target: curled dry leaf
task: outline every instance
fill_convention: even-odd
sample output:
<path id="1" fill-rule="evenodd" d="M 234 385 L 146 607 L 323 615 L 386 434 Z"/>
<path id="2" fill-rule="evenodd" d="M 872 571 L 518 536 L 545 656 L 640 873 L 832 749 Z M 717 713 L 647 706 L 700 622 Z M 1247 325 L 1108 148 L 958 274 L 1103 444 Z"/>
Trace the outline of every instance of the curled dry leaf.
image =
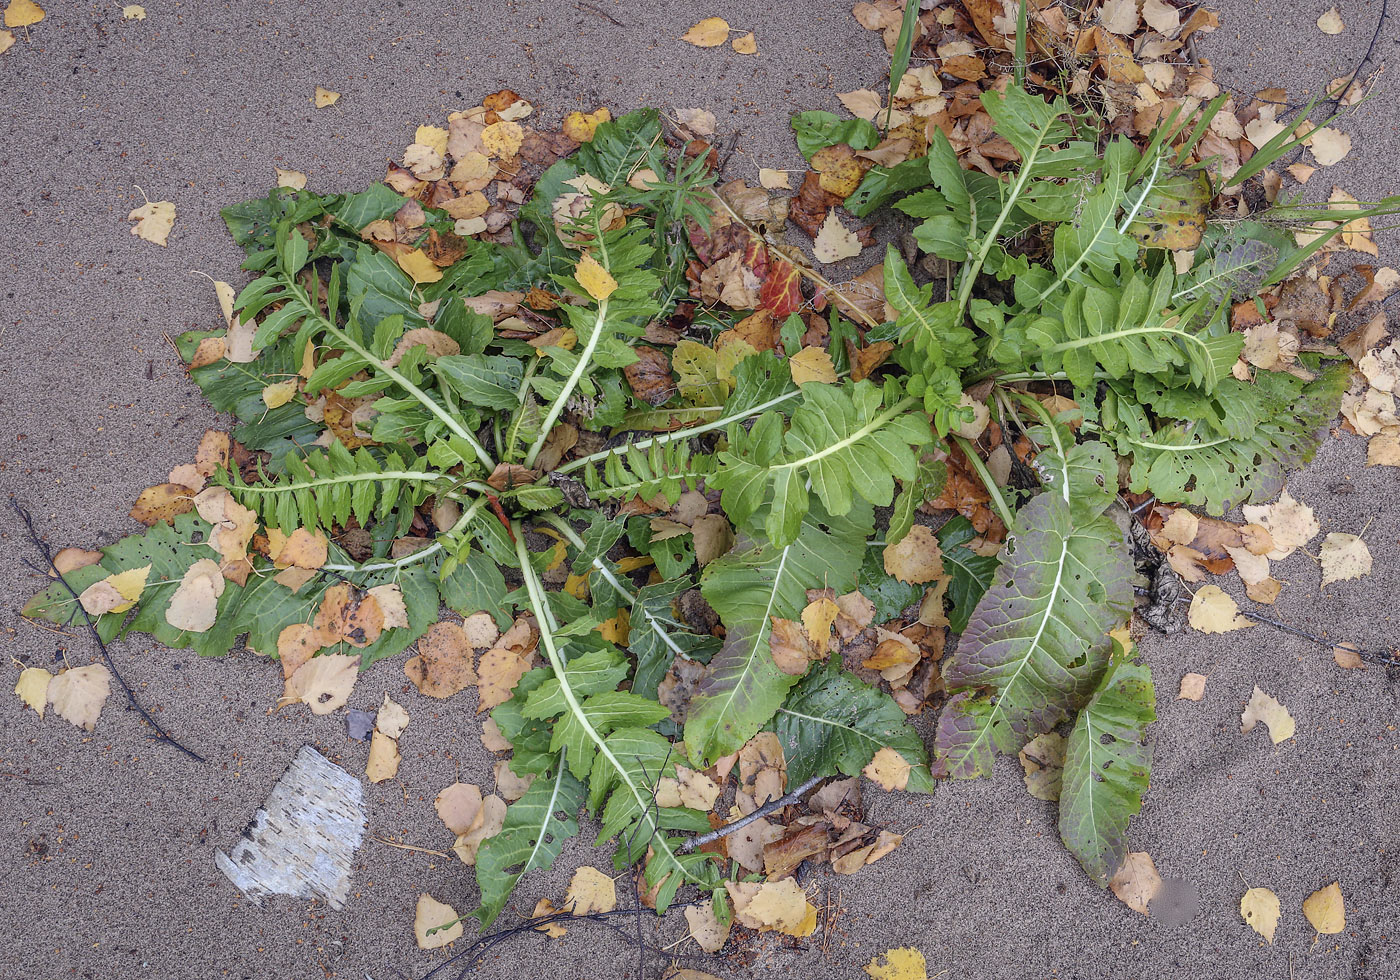
<path id="1" fill-rule="evenodd" d="M 404 663 L 404 672 L 408 678 L 423 695 L 436 698 L 447 698 L 477 682 L 477 675 L 472 665 L 473 649 L 463 628 L 452 622 L 439 622 L 429 629 L 418 642 L 419 654 Z"/>
<path id="2" fill-rule="evenodd" d="M 396 739 L 400 737 L 410 719 L 406 710 L 385 693 L 382 703 L 378 710 L 375 721 L 375 727 L 389 737 Z"/>
<path id="3" fill-rule="evenodd" d="M 1054 801 L 1060 799 L 1066 750 L 1066 738 L 1054 731 L 1036 736 L 1019 751 L 1018 756 L 1024 771 L 1024 781 L 1031 796 L 1039 800 Z"/>
<path id="4" fill-rule="evenodd" d="M 54 556 L 53 561 L 54 570 L 60 575 L 65 575 L 78 569 L 99 563 L 103 556 L 103 552 L 68 547 L 60 549 Z"/>
<path id="5" fill-rule="evenodd" d="M 396 739 L 377 729 L 373 734 L 366 766 L 366 776 L 371 783 L 379 783 L 392 778 L 397 774 L 400 758 Z"/>
<path id="6" fill-rule="evenodd" d="M 811 661 L 817 658 L 816 652 L 800 623 L 777 617 L 772 617 L 772 627 L 769 638 L 770 651 L 774 662 L 783 673 L 796 676 L 805 674 Z"/>
<path id="7" fill-rule="evenodd" d="M 1285 707 L 1274 698 L 1255 686 L 1251 699 L 1241 715 L 1241 734 L 1249 734 L 1260 720 L 1267 726 L 1272 742 L 1278 744 L 1293 736 L 1296 728 L 1294 719 Z"/>

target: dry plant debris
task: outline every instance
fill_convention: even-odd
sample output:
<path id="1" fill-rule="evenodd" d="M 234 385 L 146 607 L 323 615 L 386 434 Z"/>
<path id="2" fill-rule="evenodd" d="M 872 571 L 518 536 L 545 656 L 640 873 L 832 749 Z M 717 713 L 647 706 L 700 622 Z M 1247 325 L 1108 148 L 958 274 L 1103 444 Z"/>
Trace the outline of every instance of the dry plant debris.
<path id="1" fill-rule="evenodd" d="M 137 631 L 211 655 L 245 644 L 282 664 L 282 705 L 327 714 L 347 705 L 363 668 L 413 649 L 401 668 L 417 693 L 479 715 L 497 792 L 455 782 L 434 801 L 458 859 L 477 870 L 482 928 L 496 920 L 522 876 L 552 865 L 588 809 L 647 905 L 664 912 L 687 888 L 689 935 L 707 952 L 723 948 L 735 925 L 802 939 L 818 929 L 820 915 L 795 875 L 803 864 L 851 874 L 900 847 L 902 835 L 864 819 L 862 780 L 887 791 L 929 792 L 936 779 L 987 776 L 997 754 L 1017 754 L 1031 795 L 1058 806 L 1060 834 L 1092 880 L 1144 915 L 1161 883 L 1151 855 L 1127 850 L 1127 827 L 1149 782 L 1155 689 L 1129 638 L 1135 556 L 1115 514 L 1131 506 L 1157 568 L 1194 585 L 1189 625 L 1214 634 L 1256 625 L 1210 577 L 1236 571 L 1252 601 L 1271 603 L 1284 585 L 1272 569 L 1323 533 L 1311 510 L 1283 489 L 1288 470 L 1309 458 L 1340 406 L 1347 430 L 1370 438 L 1369 465 L 1397 465 L 1400 358 L 1379 305 L 1400 283 L 1392 268 L 1331 266 L 1342 250 L 1376 256 L 1372 218 L 1400 210 L 1400 201 L 1360 203 L 1340 188 L 1318 209 L 1283 193 L 1350 152 L 1348 133 L 1286 112 L 1286 92 L 1225 93 L 1188 41 L 1219 26 L 1209 10 L 1115 0 L 1083 10 L 1032 3 L 1021 46 L 1013 0 L 962 0 L 929 9 L 879 0 L 852 9 L 892 52 L 891 85 L 838 94 L 846 114 L 798 112 L 791 124 L 809 169 L 720 182 L 717 119 L 705 109 L 570 112 L 552 129 L 528 100 L 508 89 L 417 129 L 380 184 L 357 194 L 317 194 L 301 172 L 279 169 L 269 196 L 226 209 L 224 219 L 258 276 L 241 290 L 212 278 L 222 323 L 178 338 L 193 380 L 239 421 L 142 494 L 131 514 L 146 530 L 96 552 L 63 551 L 58 569 L 79 599 L 50 582 L 24 613 L 62 626 L 90 617 L 106 639 Z M 22 672 L 15 694 L 92 731 L 106 695 L 104 668 Z M 582 866 L 563 897 L 538 899 L 539 929 L 565 936 L 569 918 L 615 912 L 614 878 Z M 408 713 L 386 694 L 375 719 L 366 773 L 372 783 L 396 777 Z M 1327 533 L 1318 552 L 1325 587 L 1369 572 L 1365 530 Z M 860 222 L 891 207 L 910 231 L 860 271 L 833 283 L 816 266 L 867 256 L 874 231 Z M 425 950 L 462 936 L 458 911 L 422 894 L 413 931 Z M 679 40 L 756 56 L 755 35 L 708 16 Z M 1241 719 L 1244 734 L 1263 720 L 1275 745 L 1295 733 L 1288 710 L 1257 688 Z M 131 211 L 132 234 L 165 246 L 176 206 L 159 200 Z M 872 978 L 926 977 L 923 954 L 905 947 L 870 961 Z M 1338 932 L 1345 917 L 1335 884 L 1304 905 L 1319 932 Z M 1252 888 L 1240 914 L 1271 941 L 1278 907 Z M 1372 79 L 1342 77 L 1326 90 L 1343 109 L 1363 98 Z M 788 221 L 812 237 L 815 263 L 783 240 Z M 7 28 L 39 22 L 36 4 L 12 0 Z M 931 751 L 908 719 L 940 709 Z M 1370 312 L 1364 331 L 1333 339 L 1339 317 Z M 1183 676 L 1179 698 L 1202 700 L 1206 675 Z M 312 104 L 327 109 L 340 94 L 317 86 Z M 1334 9 L 1318 21 L 1324 33 L 1344 29 Z M 1282 163 L 1305 147 L 1313 163 Z"/>

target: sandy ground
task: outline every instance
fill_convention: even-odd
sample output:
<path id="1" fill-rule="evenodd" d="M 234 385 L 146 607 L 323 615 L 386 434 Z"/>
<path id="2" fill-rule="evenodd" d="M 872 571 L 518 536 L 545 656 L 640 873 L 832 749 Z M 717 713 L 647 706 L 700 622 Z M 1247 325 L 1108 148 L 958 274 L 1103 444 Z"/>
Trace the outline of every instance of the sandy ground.
<path id="1" fill-rule="evenodd" d="M 413 127 L 509 85 L 551 117 L 596 105 L 709 106 L 740 139 L 736 168 L 797 165 L 785 120 L 795 108 L 838 108 L 834 92 L 879 83 L 885 56 L 840 4 L 644 3 L 338 4 L 148 3 L 145 22 L 123 22 L 119 6 L 51 2 L 48 17 L 0 61 L 0 171 L 6 174 L 0 241 L 0 491 L 25 503 L 54 544 L 99 545 L 132 531 L 126 508 L 217 424 L 163 336 L 218 321 L 211 288 L 190 269 L 237 281 L 239 256 L 219 222 L 217 208 L 264 192 L 276 165 L 307 171 L 316 190 L 362 188 L 410 140 Z M 812 877 L 813 893 L 844 907 L 831 930 L 799 943 L 748 941 L 744 960 L 695 963 L 721 976 L 855 977 L 877 951 L 913 944 L 948 978 L 1392 978 L 1400 975 L 1400 688 L 1382 670 L 1343 672 L 1317 647 L 1261 627 L 1222 637 L 1149 638 L 1142 646 L 1159 689 L 1154 780 L 1131 838 L 1176 885 L 1148 920 L 1091 886 L 1057 839 L 1053 808 L 1026 795 L 1015 760 L 1001 760 L 995 779 L 951 786 L 932 799 L 871 795 L 870 818 L 907 835 L 901 849 L 853 878 Z M 210 760 L 202 766 L 155 742 L 115 693 L 91 737 L 55 717 L 42 722 L 8 693 L 15 661 L 86 663 L 97 655 L 86 639 L 55 636 L 22 623 L 16 610 L 37 584 L 11 514 L 0 516 L 0 637 L 9 661 L 0 673 L 0 977 L 33 980 L 64 977 L 419 977 L 445 956 L 415 949 L 411 913 L 420 890 L 464 908 L 475 903 L 473 875 L 458 863 L 366 841 L 357 857 L 353 896 L 343 913 L 285 898 L 250 906 L 212 866 L 215 848 L 228 849 L 299 745 L 309 741 L 353 773 L 362 773 L 368 745 L 346 739 L 343 716 L 269 711 L 281 684 L 277 666 L 248 655 L 205 661 L 137 639 L 112 647 L 123 672 L 169 728 Z M 1320 590 L 1317 564 L 1298 553 L 1278 570 L 1289 582 L 1274 614 L 1302 628 L 1372 646 L 1393 645 L 1400 525 L 1394 470 L 1364 470 L 1364 445 L 1342 435 L 1289 484 L 1329 531 L 1365 531 L 1376 561 L 1372 576 Z M 438 850 L 452 843 L 431 808 L 436 791 L 456 778 L 491 785 L 469 694 L 447 705 L 418 697 L 393 660 L 362 677 L 352 706 L 370 708 L 389 690 L 411 711 L 399 780 L 367 788 L 371 833 Z M 1344 2 L 1345 34 L 1324 38 L 1312 24 L 1324 4 L 1223 3 L 1224 29 L 1203 43 L 1223 83 L 1241 92 L 1282 84 L 1293 94 L 1346 71 L 1368 39 L 1381 3 Z M 596 925 L 557 941 L 523 935 L 481 967 L 481 976 L 638 977 L 636 960 L 621 940 Z M 1397 86 L 1392 74 L 1345 125 L 1357 142 L 1351 158 L 1311 182 L 1324 195 L 1335 181 L 1363 198 L 1397 190 Z M 760 58 L 690 48 L 677 38 L 702 13 L 757 30 Z M 1297 737 L 1275 748 L 1261 730 L 1242 738 L 1238 714 L 1257 683 L 1298 717 Z M 167 250 L 129 236 L 124 214 L 142 200 L 134 185 L 180 210 Z M 1300 910 L 1304 897 L 1337 879 L 1347 897 L 1347 930 L 1316 941 Z M 1245 884 L 1272 887 L 1284 905 L 1275 944 L 1263 944 L 1236 912 Z M 555 871 L 523 882 L 516 908 L 562 894 L 570 868 L 609 857 L 571 841 Z M 1184 672 L 1210 673 L 1202 703 L 1172 700 Z M 1394 10 L 1374 60 L 1395 63 L 1400 23 Z M 683 919 L 645 922 L 661 945 L 682 939 Z M 308 101 L 316 84 L 344 93 L 337 106 L 317 112 Z"/>

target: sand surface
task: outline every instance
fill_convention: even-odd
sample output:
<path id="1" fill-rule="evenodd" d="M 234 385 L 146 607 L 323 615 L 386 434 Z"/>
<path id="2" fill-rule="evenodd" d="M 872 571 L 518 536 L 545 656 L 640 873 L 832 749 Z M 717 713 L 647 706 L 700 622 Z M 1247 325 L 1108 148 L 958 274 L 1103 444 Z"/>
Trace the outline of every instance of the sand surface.
<path id="1" fill-rule="evenodd" d="M 211 287 L 191 269 L 238 282 L 240 258 L 216 211 L 265 191 L 277 166 L 305 171 L 317 191 L 360 189 L 426 124 L 503 86 L 517 90 L 548 120 L 577 107 L 708 106 L 739 139 L 735 173 L 800 164 L 785 122 L 794 109 L 839 109 L 835 92 L 880 84 L 887 63 L 876 36 L 859 28 L 842 3 L 630 2 L 363 3 L 148 2 L 146 21 L 123 21 L 119 6 L 50 1 L 48 18 L 0 59 L 0 242 L 0 496 L 23 502 L 55 545 L 98 546 L 132 531 L 129 502 L 191 454 L 201 432 L 221 421 L 205 407 L 164 335 L 219 322 Z M 1159 686 L 1154 779 L 1131 839 L 1175 886 L 1146 919 L 1091 885 L 1058 840 L 1053 806 L 1028 797 L 1015 759 L 1001 759 L 994 779 L 950 786 L 931 799 L 869 793 L 870 819 L 907 835 L 898 851 L 854 877 L 811 876 L 813 894 L 844 908 L 830 931 L 803 942 L 747 939 L 742 958 L 691 963 L 721 976 L 863 977 L 860 967 L 887 947 L 918 946 L 934 974 L 955 978 L 1395 978 L 1400 970 L 1400 686 L 1382 670 L 1342 671 L 1315 645 L 1260 627 L 1226 636 L 1149 637 L 1142 647 Z M 248 654 L 210 661 L 137 638 L 111 647 L 121 669 L 166 726 L 210 761 L 201 767 L 156 741 L 115 693 L 92 734 L 21 708 L 10 692 L 18 662 L 84 664 L 97 655 L 87 638 L 51 635 L 20 621 L 16 610 L 39 582 L 22 561 L 31 556 L 8 509 L 0 513 L 0 682 L 0 978 L 419 978 L 446 955 L 418 951 L 410 933 L 414 902 L 423 890 L 464 909 L 475 903 L 474 876 L 458 862 L 380 845 L 375 835 L 442 851 L 452 844 L 431 803 L 452 780 L 492 784 L 470 693 L 444 705 L 407 687 L 398 657 L 361 678 L 352 707 L 371 708 L 390 690 L 411 712 L 398 780 L 366 787 L 370 832 L 357 856 L 351 901 L 342 912 L 285 897 L 252 907 L 214 867 L 303 742 L 359 775 L 369 746 L 346 738 L 343 716 L 269 710 L 280 688 L 279 667 Z M 1289 487 L 1314 507 L 1325 531 L 1365 531 L 1376 562 L 1370 577 L 1320 590 L 1318 565 L 1300 552 L 1277 568 L 1288 584 L 1273 612 L 1297 627 L 1376 648 L 1394 644 L 1400 521 L 1395 470 L 1365 469 L 1362 441 L 1341 435 Z M 1202 43 L 1222 83 L 1242 93 L 1277 84 L 1295 94 L 1349 70 L 1380 14 L 1380 1 L 1342 3 L 1347 32 L 1326 38 L 1312 24 L 1325 5 L 1224 1 L 1222 30 Z M 637 978 L 636 954 L 605 928 L 588 925 L 559 940 L 522 935 L 481 966 L 482 977 Z M 1399 191 L 1400 104 L 1393 72 L 1344 124 L 1357 144 L 1347 160 L 1311 181 L 1322 197 L 1337 182 L 1361 198 Z M 1242 738 L 1238 714 L 1256 684 L 1288 705 L 1299 722 L 1296 738 L 1274 747 L 1262 730 Z M 679 43 L 691 21 L 712 13 L 758 33 L 758 59 Z M 538 896 L 561 897 L 572 867 L 610 858 L 572 840 L 555 868 L 522 882 L 514 907 L 527 915 Z M 180 212 L 166 250 L 128 235 L 125 214 L 143 200 L 135 184 Z M 1300 910 L 1304 897 L 1336 879 L 1347 897 L 1347 930 L 1316 941 Z M 1263 944 L 1236 912 L 1245 884 L 1272 887 L 1284 908 L 1274 945 Z M 1173 700 L 1181 673 L 1211 675 L 1201 703 Z M 677 914 L 643 927 L 662 946 L 684 937 L 684 921 Z M 1374 61 L 1397 62 L 1400 15 L 1394 8 Z M 315 85 L 344 93 L 333 109 L 311 108 Z M 1393 236 L 1381 256 L 1397 264 Z"/>

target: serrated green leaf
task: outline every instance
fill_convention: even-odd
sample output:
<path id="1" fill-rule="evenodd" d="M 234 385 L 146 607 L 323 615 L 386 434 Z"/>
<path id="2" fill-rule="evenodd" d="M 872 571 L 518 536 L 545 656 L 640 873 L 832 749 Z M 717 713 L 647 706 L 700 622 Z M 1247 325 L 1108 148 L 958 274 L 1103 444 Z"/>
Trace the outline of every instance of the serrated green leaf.
<path id="1" fill-rule="evenodd" d="M 1106 515 L 1075 526 L 1070 505 L 1058 494 L 1047 491 L 1036 496 L 1018 512 L 991 589 L 981 599 L 956 649 L 942 668 L 946 687 L 956 694 L 944 708 L 937 730 L 935 774 L 966 778 L 989 774 L 995 752 L 1015 752 L 1031 738 L 1058 725 L 1088 698 L 1106 665 L 1111 645 L 1108 631 L 1124 621 L 1132 607 L 1132 567 L 1122 530 Z M 975 692 L 985 689 L 994 691 L 995 703 Z"/>
<path id="2" fill-rule="evenodd" d="M 945 572 L 952 577 L 946 594 L 952 606 L 948 613 L 949 624 L 953 633 L 960 634 L 964 632 L 974 609 L 991 584 L 999 562 L 998 557 L 978 555 L 965 545 L 978 535 L 971 522 L 959 514 L 947 522 L 936 534 L 940 546 Z"/>
<path id="3" fill-rule="evenodd" d="M 933 782 L 929 772 L 927 752 L 920 734 L 911 727 L 903 711 L 889 696 L 831 664 L 813 671 L 792 691 L 774 719 L 774 730 L 783 744 L 789 784 L 799 785 L 816 776 L 841 774 L 857 776 L 881 747 L 895 749 L 912 767 L 907 789 L 912 792 L 932 792 Z"/>
<path id="4" fill-rule="evenodd" d="M 560 764 L 550 777 L 536 779 L 521 798 L 507 808 L 502 831 L 485 840 L 478 851 L 475 869 L 481 896 L 480 906 L 474 914 L 484 930 L 494 921 L 503 909 L 518 880 L 529 871 L 551 868 L 566 841 L 578 834 L 578 817 L 583 807 L 585 786 Z"/>
<path id="5" fill-rule="evenodd" d="M 794 540 L 814 493 L 827 513 L 838 516 L 846 513 L 858 498 L 883 507 L 893 500 L 894 478 L 911 481 L 917 473 L 917 448 L 933 440 L 926 418 L 911 410 L 914 400 L 906 398 L 886 406 L 881 390 L 868 381 L 839 386 L 810 382 L 802 386 L 802 400 L 785 432 L 780 414 L 766 412 L 750 430 L 734 425 L 729 431 L 730 448 L 718 455 L 718 469 L 706 478 L 708 487 L 722 490 L 722 505 L 735 524 L 742 525 L 760 508 L 768 505 L 764 529 L 772 542 L 782 545 Z"/>
<path id="6" fill-rule="evenodd" d="M 701 579 L 702 594 L 719 615 L 727 630 L 724 644 L 711 660 L 706 674 L 690 704 L 685 725 L 685 740 L 691 759 L 709 761 L 736 750 L 766 724 L 798 678 L 781 672 L 774 663 L 768 643 L 772 617 L 796 619 L 806 604 L 806 589 L 830 587 L 841 593 L 855 587 L 867 537 L 873 526 L 873 510 L 868 504 L 855 504 L 845 516 L 828 515 L 818 505 L 803 518 L 796 537 L 787 545 L 745 543 L 707 567 Z"/>
<path id="7" fill-rule="evenodd" d="M 1089 702 L 1081 709 L 1068 739 L 1060 800 L 1059 830 L 1065 844 L 1100 888 L 1105 887 L 1127 854 L 1127 830 L 1130 818 L 1140 810 L 1142 794 L 1148 789 L 1152 751 L 1146 740 L 1146 728 L 1156 719 L 1154 689 L 1148 668 L 1124 659 L 1112 663 Z"/>

